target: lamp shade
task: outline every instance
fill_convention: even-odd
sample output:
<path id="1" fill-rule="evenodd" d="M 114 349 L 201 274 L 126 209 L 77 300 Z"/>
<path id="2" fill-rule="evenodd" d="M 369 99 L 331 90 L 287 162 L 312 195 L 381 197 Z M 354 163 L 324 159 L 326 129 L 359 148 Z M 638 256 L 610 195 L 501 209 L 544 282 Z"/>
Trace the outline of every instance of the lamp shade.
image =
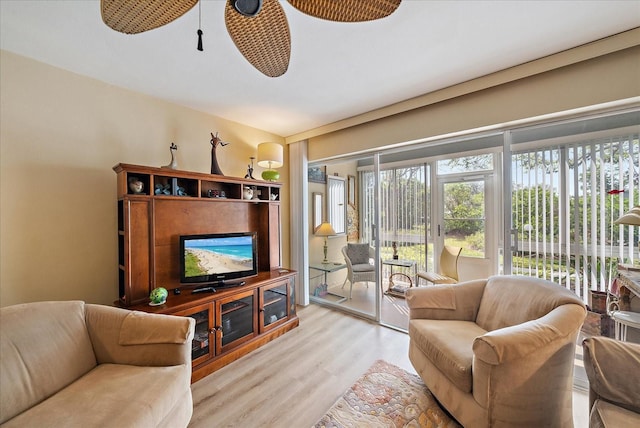
<path id="1" fill-rule="evenodd" d="M 635 206 L 628 212 L 623 215 L 614 222 L 615 224 L 628 225 L 636 226 L 640 226 L 640 206 Z"/>
<path id="2" fill-rule="evenodd" d="M 329 222 L 323 222 L 315 231 L 315 235 L 320 236 L 332 236 L 336 235 L 336 233 L 332 226 Z"/>
<path id="3" fill-rule="evenodd" d="M 280 168 L 283 164 L 283 148 L 280 144 L 267 142 L 268 143 L 262 143 L 258 145 L 257 164 L 262 167 L 271 168 Z"/>

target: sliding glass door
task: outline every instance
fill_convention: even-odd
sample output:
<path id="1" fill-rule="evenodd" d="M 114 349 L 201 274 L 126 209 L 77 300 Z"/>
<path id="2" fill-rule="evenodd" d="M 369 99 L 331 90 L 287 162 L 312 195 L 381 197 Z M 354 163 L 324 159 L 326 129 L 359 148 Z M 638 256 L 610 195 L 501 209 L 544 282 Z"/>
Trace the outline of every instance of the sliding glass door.
<path id="1" fill-rule="evenodd" d="M 309 183 L 310 192 L 315 203 L 312 211 L 315 217 L 322 216 L 322 220 L 314 223 L 328 222 L 333 230 L 325 237 L 326 233 L 315 228 L 310 237 L 310 253 L 309 257 L 310 275 L 310 301 L 334 308 L 376 321 L 380 319 L 379 307 L 381 292 L 379 283 L 380 261 L 379 247 L 377 239 L 379 223 L 378 218 L 378 179 L 375 173 L 377 156 L 343 159 L 315 167 L 320 170 L 319 178 Z M 360 174 L 362 167 L 372 171 L 370 174 Z M 323 259 L 325 242 L 326 242 L 327 260 Z"/>
<path id="2" fill-rule="evenodd" d="M 375 194 L 371 185 L 363 187 L 363 219 L 365 239 L 373 239 L 378 229 L 381 270 L 380 280 L 382 289 L 380 319 L 383 324 L 404 330 L 408 330 L 408 310 L 402 289 L 417 283 L 416 271 L 425 269 L 425 264 L 427 251 L 426 242 L 428 219 L 428 204 L 430 191 L 428 165 L 422 164 L 391 168 L 381 167 L 378 177 L 380 191 L 379 202 L 375 204 Z M 358 173 L 362 183 L 374 183 L 376 174 L 373 169 L 363 169 Z M 375 219 L 379 214 L 379 227 L 369 227 L 375 224 Z"/>
<path id="3" fill-rule="evenodd" d="M 463 247 L 458 266 L 460 280 L 464 281 L 502 273 L 536 276 L 560 283 L 586 300 L 589 290 L 607 290 L 619 261 L 627 263 L 637 261 L 640 227 L 614 225 L 613 221 L 640 201 L 640 112 L 631 110 L 578 119 L 475 135 L 392 150 L 383 154 L 346 158 L 321 166 L 319 177 L 338 176 L 346 189 L 344 205 L 312 210 L 315 218 L 337 209 L 335 236 L 324 238 L 312 232 L 310 236 L 310 265 L 318 267 L 316 274 L 329 291 L 312 283 L 309 290 L 317 291 L 316 300 L 401 329 L 408 327 L 408 311 L 402 292 L 394 292 L 394 288 L 417 284 L 416 271 L 438 271 L 437 259 L 445 244 Z M 365 243 L 374 249 L 372 260 L 376 270 L 375 281 L 351 283 L 341 250 L 350 243 Z M 309 183 L 314 200 L 324 204 L 333 191 L 322 184 Z M 331 266 L 322 265 L 322 241 L 327 242 Z M 338 217 L 346 207 L 346 221 Z"/>

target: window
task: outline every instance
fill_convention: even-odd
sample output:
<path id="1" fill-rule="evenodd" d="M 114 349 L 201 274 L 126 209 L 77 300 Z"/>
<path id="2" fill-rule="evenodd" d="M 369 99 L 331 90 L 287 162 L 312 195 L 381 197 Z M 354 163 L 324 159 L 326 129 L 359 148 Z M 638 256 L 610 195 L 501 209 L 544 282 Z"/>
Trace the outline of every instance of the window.
<path id="1" fill-rule="evenodd" d="M 329 176 L 327 179 L 327 220 L 332 226 L 337 235 L 346 234 L 347 217 L 346 204 L 345 178 L 334 176 Z"/>

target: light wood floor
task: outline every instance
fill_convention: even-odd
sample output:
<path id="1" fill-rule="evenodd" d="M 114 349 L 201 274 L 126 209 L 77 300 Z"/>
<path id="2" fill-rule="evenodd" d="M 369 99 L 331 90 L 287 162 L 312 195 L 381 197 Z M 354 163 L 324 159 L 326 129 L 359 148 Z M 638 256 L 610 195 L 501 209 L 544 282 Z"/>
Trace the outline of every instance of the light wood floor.
<path id="1" fill-rule="evenodd" d="M 192 385 L 194 404 L 194 413 L 189 427 L 249 427 L 302 428 L 311 427 L 332 405 L 370 366 L 376 359 L 382 359 L 415 373 L 408 358 L 408 338 L 406 334 L 316 305 L 311 305 L 304 308 L 298 308 L 301 326 Z M 575 428 L 587 428 L 588 397 L 584 393 L 574 392 L 574 402 Z"/>

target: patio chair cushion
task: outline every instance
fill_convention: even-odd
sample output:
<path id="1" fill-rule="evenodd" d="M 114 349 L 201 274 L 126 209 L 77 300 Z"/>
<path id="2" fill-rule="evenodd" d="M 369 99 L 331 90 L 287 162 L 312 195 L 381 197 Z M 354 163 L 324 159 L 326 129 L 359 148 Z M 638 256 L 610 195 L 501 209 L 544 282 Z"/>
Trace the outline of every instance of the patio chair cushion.
<path id="1" fill-rule="evenodd" d="M 362 244 L 357 244 L 347 243 L 347 255 L 353 265 L 365 264 L 369 264 L 369 244 L 366 243 Z"/>

